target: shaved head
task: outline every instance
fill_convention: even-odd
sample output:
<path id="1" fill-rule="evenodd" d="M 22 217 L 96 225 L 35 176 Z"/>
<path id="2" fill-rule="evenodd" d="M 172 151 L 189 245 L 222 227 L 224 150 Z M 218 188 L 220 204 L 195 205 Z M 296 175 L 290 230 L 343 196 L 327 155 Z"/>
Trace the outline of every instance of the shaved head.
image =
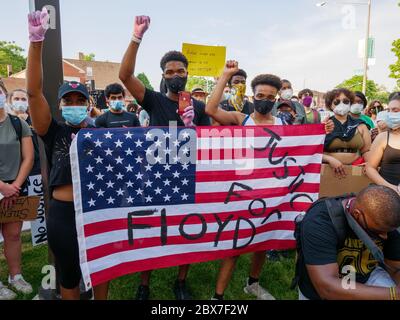
<path id="1" fill-rule="evenodd" d="M 387 187 L 375 185 L 371 185 L 358 194 L 355 205 L 355 209 L 358 209 L 365 213 L 375 224 L 384 230 L 393 230 L 399 228 L 400 224 L 400 196 L 393 190 Z"/>

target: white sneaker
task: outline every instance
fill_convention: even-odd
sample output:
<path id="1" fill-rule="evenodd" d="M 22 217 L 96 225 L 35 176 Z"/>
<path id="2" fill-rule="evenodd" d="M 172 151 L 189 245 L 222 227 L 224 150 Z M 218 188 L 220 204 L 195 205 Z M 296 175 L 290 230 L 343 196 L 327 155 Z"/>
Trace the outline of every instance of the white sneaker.
<path id="1" fill-rule="evenodd" d="M 0 282 L 0 301 L 10 300 L 14 300 L 17 296 L 15 293 L 6 287 L 4 286 L 2 282 Z"/>
<path id="2" fill-rule="evenodd" d="M 251 285 L 248 284 L 248 280 L 247 283 L 244 289 L 244 292 L 248 294 L 253 295 L 257 297 L 257 300 L 276 300 L 266 289 L 261 286 L 260 286 L 258 282 L 254 283 Z"/>
<path id="3" fill-rule="evenodd" d="M 18 275 L 17 275 L 12 279 L 11 279 L 10 275 L 8 281 L 11 287 L 15 289 L 15 290 L 24 294 L 31 294 L 33 291 L 32 287 L 29 283 L 25 281 L 21 274 Z"/>

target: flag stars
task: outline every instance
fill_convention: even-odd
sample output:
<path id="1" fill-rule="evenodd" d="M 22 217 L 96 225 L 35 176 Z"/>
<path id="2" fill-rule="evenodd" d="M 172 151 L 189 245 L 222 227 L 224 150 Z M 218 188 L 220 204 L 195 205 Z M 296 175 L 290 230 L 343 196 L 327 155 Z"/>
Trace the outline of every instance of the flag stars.
<path id="1" fill-rule="evenodd" d="M 124 195 L 124 191 L 120 188 L 120 189 L 116 191 L 118 196 L 123 196 Z"/>
<path id="2" fill-rule="evenodd" d="M 190 136 L 189 132 L 188 131 L 184 131 L 183 133 L 183 137 L 185 140 L 189 138 Z"/>
<path id="3" fill-rule="evenodd" d="M 161 179 L 162 175 L 160 172 L 156 172 L 158 173 L 155 173 L 155 179 Z"/>
<path id="4" fill-rule="evenodd" d="M 96 158 L 95 157 L 96 164 L 103 164 L 103 160 L 105 160 L 99 156 Z"/>
<path id="5" fill-rule="evenodd" d="M 171 182 L 169 179 L 165 179 L 167 180 L 163 181 L 164 185 L 166 186 L 170 186 Z"/>
<path id="6" fill-rule="evenodd" d="M 138 148 L 142 147 L 143 143 L 139 138 L 135 143 L 137 148 Z"/>
<path id="7" fill-rule="evenodd" d="M 122 148 L 123 142 L 121 142 L 118 138 L 118 141 L 114 142 L 116 146 L 117 149 L 119 147 Z"/>
<path id="8" fill-rule="evenodd" d="M 101 142 L 98 138 L 96 142 L 95 140 L 95 146 L 97 147 L 101 147 L 103 143 L 104 142 Z"/>
<path id="9" fill-rule="evenodd" d="M 161 140 L 157 140 L 155 143 L 156 148 L 157 147 L 161 147 L 162 145 L 162 141 Z"/>
<path id="10" fill-rule="evenodd" d="M 127 187 L 128 188 L 132 188 L 134 185 L 134 183 L 130 181 L 129 181 L 126 183 Z"/>
<path id="11" fill-rule="evenodd" d="M 124 177 L 125 176 L 120 173 L 119 173 L 116 175 L 118 181 L 119 180 L 123 180 Z"/>
<path id="12" fill-rule="evenodd" d="M 132 167 L 129 163 L 128 167 L 126 167 L 127 172 L 133 172 L 134 167 Z"/>
<path id="13" fill-rule="evenodd" d="M 114 204 L 115 200 L 115 199 L 111 197 L 107 199 L 108 204 Z"/>
<path id="14" fill-rule="evenodd" d="M 164 133 L 163 135 L 166 140 L 167 138 L 170 139 L 171 138 L 171 134 L 168 132 Z"/>
<path id="15" fill-rule="evenodd" d="M 105 135 L 104 133 L 105 138 L 108 139 L 112 139 L 113 134 L 108 131 Z"/>
<path id="16" fill-rule="evenodd" d="M 181 183 L 182 183 L 183 186 L 188 186 L 189 180 L 185 178 L 186 179 L 183 179 Z"/>
<path id="17" fill-rule="evenodd" d="M 180 188 L 176 186 L 172 189 L 174 194 L 177 193 L 179 193 L 180 189 Z"/>
<path id="18" fill-rule="evenodd" d="M 171 198 L 168 194 L 164 197 L 164 201 L 166 202 L 170 202 Z"/>
<path id="19" fill-rule="evenodd" d="M 190 150 L 185 146 L 181 151 L 182 151 L 184 155 L 188 155 Z"/>
<path id="20" fill-rule="evenodd" d="M 167 165 L 164 165 L 164 170 L 166 171 L 170 171 L 171 167 L 169 164 L 165 164 Z"/>
<path id="21" fill-rule="evenodd" d="M 86 168 L 88 174 L 89 173 L 93 173 L 93 170 L 95 168 L 90 165 Z"/>
<path id="22" fill-rule="evenodd" d="M 122 164 L 122 163 L 124 159 L 119 156 L 119 157 L 115 159 L 116 163 L 118 164 Z"/>
<path id="23" fill-rule="evenodd" d="M 156 195 L 161 195 L 162 193 L 162 188 L 161 190 L 158 186 L 157 189 L 154 190 Z"/>
<path id="24" fill-rule="evenodd" d="M 139 156 L 135 159 L 137 164 L 139 163 L 143 163 L 143 160 L 145 160 L 141 157 Z"/>
<path id="25" fill-rule="evenodd" d="M 144 135 L 146 136 L 146 140 L 149 141 L 153 139 L 153 134 L 149 131 Z"/>
<path id="26" fill-rule="evenodd" d="M 98 197 L 104 197 L 104 193 L 106 193 L 104 191 L 100 189 L 101 190 L 99 190 L 96 192 Z"/>
<path id="27" fill-rule="evenodd" d="M 145 198 L 146 199 L 146 203 L 151 203 L 153 199 L 153 197 L 151 197 L 150 195 Z"/>
<path id="28" fill-rule="evenodd" d="M 96 201 L 92 199 L 89 201 L 88 200 L 89 207 L 94 207 L 95 205 L 95 203 Z"/>
<path id="29" fill-rule="evenodd" d="M 130 197 L 126 199 L 128 204 L 132 204 L 134 200 L 134 197 L 133 199 L 130 195 Z"/>
<path id="30" fill-rule="evenodd" d="M 188 170 L 189 166 L 189 164 L 187 163 L 183 164 L 182 165 L 182 169 L 185 170 L 183 171 Z"/>
<path id="31" fill-rule="evenodd" d="M 135 176 L 136 176 L 136 180 L 142 180 L 144 175 L 142 173 L 138 172 Z"/>
<path id="32" fill-rule="evenodd" d="M 126 156 L 132 156 L 134 151 L 129 148 L 130 149 L 125 150 Z"/>
<path id="33" fill-rule="evenodd" d="M 107 156 L 112 156 L 113 152 L 109 147 L 107 150 L 105 150 Z"/>
<path id="34" fill-rule="evenodd" d="M 140 188 L 136 190 L 137 195 L 143 195 L 144 190 L 143 190 Z"/>
<path id="35" fill-rule="evenodd" d="M 151 188 L 153 183 L 154 182 L 152 182 L 149 180 L 145 182 L 145 184 L 147 188 Z"/>
<path id="36" fill-rule="evenodd" d="M 97 180 L 100 181 L 98 180 L 103 180 L 104 176 L 104 174 L 103 176 L 100 172 L 98 175 L 96 175 Z"/>
<path id="37" fill-rule="evenodd" d="M 175 178 L 179 178 L 180 177 L 180 173 L 177 171 L 176 170 L 174 174 L 173 172 L 173 177 Z"/>
<path id="38" fill-rule="evenodd" d="M 184 194 L 181 196 L 183 201 L 187 201 L 188 199 L 188 195 L 186 194 Z"/>
<path id="39" fill-rule="evenodd" d="M 95 186 L 91 181 L 88 186 L 87 184 L 88 190 L 94 190 L 94 186 Z"/>
<path id="40" fill-rule="evenodd" d="M 179 147 L 181 142 L 177 140 L 176 139 L 173 143 L 175 147 Z"/>
<path id="41" fill-rule="evenodd" d="M 94 134 L 92 134 L 88 132 L 89 133 L 84 134 L 84 138 L 87 139 L 91 139 L 93 135 Z"/>
<path id="42" fill-rule="evenodd" d="M 146 167 L 145 165 L 146 172 L 149 171 L 153 170 L 152 169 L 152 167 L 149 163 Z"/>
<path id="43" fill-rule="evenodd" d="M 106 167 L 105 167 L 108 173 L 109 172 L 113 172 L 114 166 L 113 168 L 110 164 Z"/>
<path id="44" fill-rule="evenodd" d="M 129 140 L 127 139 L 132 139 L 133 135 L 132 133 L 128 132 L 129 133 L 125 134 L 126 139 Z"/>
<path id="45" fill-rule="evenodd" d="M 113 188 L 115 183 L 114 183 L 110 180 L 107 184 L 106 182 L 107 188 L 112 189 Z"/>

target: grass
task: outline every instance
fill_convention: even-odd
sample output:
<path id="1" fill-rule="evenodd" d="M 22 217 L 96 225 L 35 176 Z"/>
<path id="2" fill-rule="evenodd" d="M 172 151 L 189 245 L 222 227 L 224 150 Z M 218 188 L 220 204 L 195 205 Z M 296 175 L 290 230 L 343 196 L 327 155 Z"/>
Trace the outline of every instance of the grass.
<path id="1" fill-rule="evenodd" d="M 285 259 L 281 258 L 279 262 L 267 262 L 263 270 L 260 280 L 261 285 L 267 288 L 276 299 L 281 300 L 297 300 L 297 292 L 289 289 L 294 273 L 294 253 L 292 253 L 289 258 Z M 31 283 L 34 289 L 34 293 L 28 296 L 19 295 L 17 300 L 31 300 L 36 295 L 43 276 L 41 272 L 43 266 L 47 265 L 47 246 L 32 247 L 30 233 L 25 231 L 22 236 L 23 242 L 23 250 L 22 263 L 24 278 Z M 213 294 L 219 267 L 219 261 L 193 265 L 189 273 L 188 282 L 195 300 L 210 300 Z M 151 280 L 151 299 L 158 300 L 175 300 L 172 289 L 177 273 L 177 268 L 172 268 L 154 271 Z M 245 255 L 240 258 L 231 282 L 225 294 L 225 300 L 251 300 L 252 298 L 243 292 L 243 286 L 247 278 L 250 264 L 250 255 Z M 140 280 L 139 274 L 133 274 L 112 281 L 110 291 L 109 298 L 113 300 L 129 300 L 134 299 Z M 0 246 L 0 280 L 6 285 L 8 276 L 6 263 L 2 249 Z"/>

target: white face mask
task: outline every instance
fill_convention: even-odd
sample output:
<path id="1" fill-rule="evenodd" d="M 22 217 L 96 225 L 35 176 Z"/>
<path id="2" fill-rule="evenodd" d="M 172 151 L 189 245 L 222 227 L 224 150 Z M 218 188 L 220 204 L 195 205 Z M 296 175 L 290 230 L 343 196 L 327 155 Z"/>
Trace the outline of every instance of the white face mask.
<path id="1" fill-rule="evenodd" d="M 293 97 L 293 93 L 294 93 L 292 89 L 286 89 L 281 92 L 281 98 L 285 100 L 289 100 Z"/>
<path id="2" fill-rule="evenodd" d="M 350 104 L 347 105 L 342 102 L 337 106 L 336 106 L 334 110 L 333 110 L 335 114 L 343 116 L 347 115 L 350 111 Z"/>
<path id="3" fill-rule="evenodd" d="M 364 109 L 364 105 L 362 104 L 353 104 L 350 109 L 351 113 L 357 115 L 361 114 Z"/>
<path id="4" fill-rule="evenodd" d="M 14 101 L 11 107 L 14 111 L 18 112 L 22 112 L 26 113 L 28 109 L 28 102 L 26 101 Z"/>

